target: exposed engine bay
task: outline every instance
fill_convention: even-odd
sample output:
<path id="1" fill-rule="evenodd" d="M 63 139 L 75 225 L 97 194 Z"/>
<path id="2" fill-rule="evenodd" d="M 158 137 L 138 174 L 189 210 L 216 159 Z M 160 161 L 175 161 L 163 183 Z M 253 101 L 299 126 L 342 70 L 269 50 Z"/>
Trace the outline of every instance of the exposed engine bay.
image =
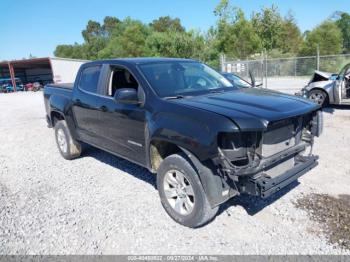
<path id="1" fill-rule="evenodd" d="M 315 136 L 319 136 L 322 132 L 323 126 L 323 120 L 322 111 L 318 111 L 310 114 L 295 117 L 270 123 L 265 131 L 261 132 L 229 133 L 224 133 L 219 136 L 219 162 L 223 172 L 235 182 L 238 189 L 240 192 L 266 197 L 271 194 L 264 193 L 265 186 L 259 186 L 259 183 L 265 184 L 271 181 L 271 187 L 278 185 L 277 181 L 284 180 L 281 176 L 286 176 L 288 172 L 299 168 L 308 162 L 316 163 L 317 157 L 312 155 L 312 149 Z"/>

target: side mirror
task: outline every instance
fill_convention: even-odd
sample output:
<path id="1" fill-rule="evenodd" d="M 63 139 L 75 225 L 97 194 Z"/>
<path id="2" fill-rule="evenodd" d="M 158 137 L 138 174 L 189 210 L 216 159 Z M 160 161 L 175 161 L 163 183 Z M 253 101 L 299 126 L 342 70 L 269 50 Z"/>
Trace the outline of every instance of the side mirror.
<path id="1" fill-rule="evenodd" d="M 252 71 L 253 70 L 249 70 L 249 74 L 251 81 L 251 83 L 252 87 L 256 87 L 255 77 Z"/>
<path id="2" fill-rule="evenodd" d="M 127 104 L 138 104 L 140 103 L 138 98 L 137 91 L 136 89 L 132 88 L 120 88 L 122 89 L 117 89 L 114 98 L 117 102 Z"/>

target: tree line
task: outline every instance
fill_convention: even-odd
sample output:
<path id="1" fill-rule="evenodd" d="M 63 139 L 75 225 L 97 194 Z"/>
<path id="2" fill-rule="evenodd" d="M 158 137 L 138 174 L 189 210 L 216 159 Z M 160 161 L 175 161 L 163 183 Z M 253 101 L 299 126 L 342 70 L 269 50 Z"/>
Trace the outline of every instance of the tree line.
<path id="1" fill-rule="evenodd" d="M 224 54 L 231 59 L 253 59 L 261 56 L 261 52 L 265 49 L 270 57 L 282 57 L 315 55 L 318 47 L 321 55 L 348 53 L 350 49 L 350 14 L 343 12 L 336 12 L 330 17 L 310 31 L 301 32 L 291 11 L 283 17 L 276 6 L 266 7 L 257 12 L 252 13 L 248 20 L 242 9 L 232 6 L 229 0 L 221 0 L 215 9 L 214 14 L 217 19 L 216 23 L 204 32 L 192 29 L 186 30 L 179 19 L 168 16 L 160 17 L 147 24 L 135 19 L 128 17 L 123 20 L 109 16 L 105 17 L 103 23 L 90 20 L 82 33 L 84 41 L 82 44 L 68 44 L 58 45 L 54 52 L 55 56 L 61 57 L 91 60 L 120 57 L 134 57 L 155 56 L 193 58 L 203 61 L 215 67 L 219 66 L 219 55 Z"/>

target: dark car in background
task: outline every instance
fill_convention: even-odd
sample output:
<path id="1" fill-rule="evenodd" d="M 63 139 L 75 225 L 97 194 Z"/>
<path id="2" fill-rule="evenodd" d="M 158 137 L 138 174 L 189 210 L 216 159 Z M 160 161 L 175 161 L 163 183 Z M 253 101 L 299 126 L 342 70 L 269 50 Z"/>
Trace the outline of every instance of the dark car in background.
<path id="1" fill-rule="evenodd" d="M 255 82 L 255 79 L 252 74 L 250 74 L 251 82 L 249 82 L 247 81 L 235 74 L 226 72 L 222 72 L 221 74 L 227 79 L 236 87 L 241 88 L 249 88 L 258 87 L 262 87 L 262 83 Z"/>

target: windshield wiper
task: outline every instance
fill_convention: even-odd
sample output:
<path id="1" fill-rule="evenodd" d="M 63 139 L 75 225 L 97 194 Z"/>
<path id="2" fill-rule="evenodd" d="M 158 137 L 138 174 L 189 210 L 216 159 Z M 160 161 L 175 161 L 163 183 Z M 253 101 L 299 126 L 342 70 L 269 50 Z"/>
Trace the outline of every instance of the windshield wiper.
<path id="1" fill-rule="evenodd" d="M 167 100 L 176 99 L 181 99 L 186 97 L 182 95 L 175 95 L 177 96 L 172 96 L 162 97 Z"/>

